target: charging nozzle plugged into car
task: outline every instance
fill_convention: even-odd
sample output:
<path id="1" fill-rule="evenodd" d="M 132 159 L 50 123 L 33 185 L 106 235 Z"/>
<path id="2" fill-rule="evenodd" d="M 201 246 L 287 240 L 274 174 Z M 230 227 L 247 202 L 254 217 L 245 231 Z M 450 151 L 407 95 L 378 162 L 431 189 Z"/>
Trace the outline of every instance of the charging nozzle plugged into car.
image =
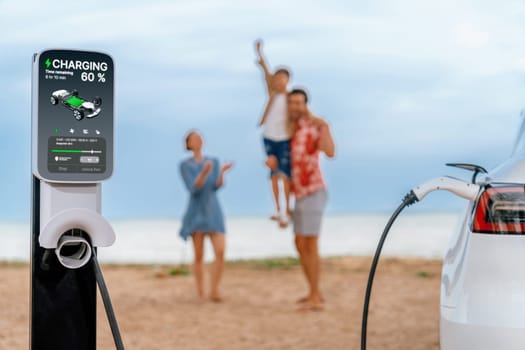
<path id="1" fill-rule="evenodd" d="M 361 350 L 366 350 L 367 325 L 370 297 L 375 273 L 383 246 L 391 227 L 403 209 L 423 199 L 428 193 L 439 190 L 445 190 L 453 193 L 467 200 L 475 200 L 480 190 L 480 185 L 465 182 L 459 179 L 447 176 L 432 179 L 414 188 L 404 197 L 402 202 L 389 219 L 379 240 L 371 266 L 365 295 L 362 320 L 361 339 Z"/>
<path id="2" fill-rule="evenodd" d="M 440 190 L 446 190 L 455 194 L 462 198 L 469 200 L 474 200 L 477 196 L 479 192 L 480 186 L 476 184 L 467 183 L 459 179 L 447 176 L 442 176 L 444 177 L 435 178 L 428 181 L 418 186 L 411 191 L 417 196 L 417 201 L 421 201 L 427 194 L 433 191 Z"/>

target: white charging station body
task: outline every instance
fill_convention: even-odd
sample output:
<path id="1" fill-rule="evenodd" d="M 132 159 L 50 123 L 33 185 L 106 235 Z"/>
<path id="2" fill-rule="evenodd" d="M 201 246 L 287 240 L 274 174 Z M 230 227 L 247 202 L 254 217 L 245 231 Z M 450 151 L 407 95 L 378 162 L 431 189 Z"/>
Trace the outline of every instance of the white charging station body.
<path id="1" fill-rule="evenodd" d="M 34 54 L 32 69 L 32 184 L 31 267 L 31 303 L 30 346 L 32 350 L 48 349 L 61 350 L 96 350 L 97 313 L 95 264 L 93 258 L 97 247 L 108 247 L 115 242 L 115 234 L 111 226 L 101 214 L 101 182 L 109 178 L 113 171 L 114 104 L 114 70 L 113 59 L 107 54 L 89 51 L 53 49 Z"/>

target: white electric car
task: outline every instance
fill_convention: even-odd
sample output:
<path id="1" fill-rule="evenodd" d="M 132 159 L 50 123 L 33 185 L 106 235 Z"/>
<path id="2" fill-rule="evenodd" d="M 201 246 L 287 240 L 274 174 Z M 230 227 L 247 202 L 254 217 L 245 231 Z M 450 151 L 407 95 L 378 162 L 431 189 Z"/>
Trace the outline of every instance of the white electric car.
<path id="1" fill-rule="evenodd" d="M 450 243 L 444 259 L 441 288 L 440 321 L 440 342 L 442 350 L 525 350 L 525 120 L 524 120 L 515 143 L 513 153 L 509 159 L 491 172 L 487 173 L 480 167 L 470 167 L 477 173 L 473 176 L 471 189 L 476 189 L 477 193 L 471 196 L 462 196 L 469 199 L 464 216 Z M 469 168 L 465 164 L 459 167 Z"/>
<path id="2" fill-rule="evenodd" d="M 50 99 L 51 104 L 56 105 L 60 104 L 72 111 L 74 116 L 76 120 L 80 121 L 85 117 L 89 119 L 97 117 L 101 111 L 100 105 L 103 103 L 100 97 L 95 97 L 91 102 L 83 98 L 78 96 L 78 91 L 76 90 L 71 91 L 61 89 L 63 90 L 57 90 L 53 92 Z"/>
<path id="3" fill-rule="evenodd" d="M 366 350 L 367 325 L 370 297 L 375 273 L 382 248 L 390 228 L 403 209 L 422 199 L 431 192 L 445 189 L 469 201 L 462 219 L 450 241 L 443 263 L 440 308 L 440 350 L 525 350 L 525 118 L 522 112 L 522 124 L 510 158 L 491 172 L 473 164 L 447 164 L 474 172 L 470 182 L 446 176 L 432 179 L 411 190 L 389 220 L 380 239 L 371 266 L 365 296 L 361 333 L 361 350 Z"/>

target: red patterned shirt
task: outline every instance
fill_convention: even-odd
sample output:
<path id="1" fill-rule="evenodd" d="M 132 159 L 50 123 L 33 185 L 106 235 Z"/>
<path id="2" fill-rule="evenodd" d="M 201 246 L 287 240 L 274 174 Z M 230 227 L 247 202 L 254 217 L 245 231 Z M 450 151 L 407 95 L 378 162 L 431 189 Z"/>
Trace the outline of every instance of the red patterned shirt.
<path id="1" fill-rule="evenodd" d="M 291 141 L 291 158 L 292 180 L 292 188 L 296 198 L 299 199 L 314 193 L 325 188 L 325 183 L 320 169 L 318 144 L 320 137 L 320 127 L 316 125 L 309 119 L 301 118 L 298 122 L 296 128 L 295 133 Z"/>

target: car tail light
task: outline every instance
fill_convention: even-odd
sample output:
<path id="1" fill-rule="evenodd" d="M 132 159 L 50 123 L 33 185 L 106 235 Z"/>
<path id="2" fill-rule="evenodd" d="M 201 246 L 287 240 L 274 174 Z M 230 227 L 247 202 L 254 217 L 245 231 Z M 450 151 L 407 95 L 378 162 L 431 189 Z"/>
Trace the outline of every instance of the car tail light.
<path id="1" fill-rule="evenodd" d="M 473 232 L 481 233 L 502 234 L 525 234 L 525 186 L 507 186 L 505 187 L 492 187 L 485 190 L 479 198 L 476 208 L 473 223 Z"/>

